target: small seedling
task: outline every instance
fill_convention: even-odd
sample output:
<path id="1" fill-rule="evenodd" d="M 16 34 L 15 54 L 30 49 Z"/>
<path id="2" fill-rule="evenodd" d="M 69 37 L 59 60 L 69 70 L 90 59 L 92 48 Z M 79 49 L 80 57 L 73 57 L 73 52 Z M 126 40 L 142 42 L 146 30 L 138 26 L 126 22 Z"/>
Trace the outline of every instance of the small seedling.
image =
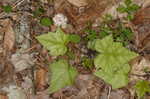
<path id="1" fill-rule="evenodd" d="M 126 5 L 119 5 L 119 8 L 118 6 L 117 11 L 119 11 L 121 13 L 127 13 L 127 18 L 125 19 L 129 20 L 132 20 L 134 18 L 134 14 L 140 7 L 132 2 L 132 0 L 125 0 L 124 3 Z"/>
<path id="2" fill-rule="evenodd" d="M 106 36 L 107 36 L 113 33 L 113 31 L 107 24 L 103 24 L 105 25 L 101 27 L 100 30 L 100 37 L 103 38 Z"/>
<path id="3" fill-rule="evenodd" d="M 139 99 L 142 99 L 148 91 L 149 93 L 150 91 L 150 82 L 149 82 L 145 80 L 141 80 L 137 82 L 135 86 L 136 92 Z"/>
<path id="4" fill-rule="evenodd" d="M 74 60 L 75 58 L 75 54 L 71 51 L 69 51 L 66 53 L 69 59 L 70 60 Z"/>
<path id="5" fill-rule="evenodd" d="M 2 8 L 4 11 L 4 12 L 8 13 L 12 12 L 12 7 L 9 5 L 5 5 L 7 6 L 2 6 Z"/>
<path id="6" fill-rule="evenodd" d="M 133 36 L 133 33 L 131 29 L 127 27 L 123 27 L 125 26 L 122 24 L 120 24 L 118 28 L 117 27 L 116 32 L 119 33 L 115 36 L 113 37 L 117 40 L 115 41 L 122 42 L 124 46 L 128 45 L 131 40 Z"/>
<path id="7" fill-rule="evenodd" d="M 40 23 L 41 25 L 45 26 L 49 26 L 53 24 L 53 23 L 52 19 L 51 19 L 47 17 L 43 17 L 45 18 L 41 18 Z"/>
<path id="8" fill-rule="evenodd" d="M 113 20 L 113 16 L 109 14 L 105 14 L 107 15 L 103 15 L 105 16 L 101 18 L 103 18 L 103 22 L 108 23 Z"/>
<path id="9" fill-rule="evenodd" d="M 36 9 L 33 13 L 34 16 L 37 17 L 43 14 L 45 11 L 44 9 L 40 7 L 41 8 Z"/>
<path id="10" fill-rule="evenodd" d="M 81 39 L 79 35 L 71 34 L 73 35 L 69 35 L 69 40 L 74 43 L 79 43 Z"/>
<path id="11" fill-rule="evenodd" d="M 94 60 L 87 57 L 84 57 L 80 60 L 82 60 L 82 66 L 86 67 L 87 68 L 92 68 L 94 64 L 93 61 Z"/>
<path id="12" fill-rule="evenodd" d="M 86 40 L 90 40 L 91 41 L 97 38 L 97 34 L 95 30 L 90 29 L 86 29 L 85 32 L 87 33 Z"/>

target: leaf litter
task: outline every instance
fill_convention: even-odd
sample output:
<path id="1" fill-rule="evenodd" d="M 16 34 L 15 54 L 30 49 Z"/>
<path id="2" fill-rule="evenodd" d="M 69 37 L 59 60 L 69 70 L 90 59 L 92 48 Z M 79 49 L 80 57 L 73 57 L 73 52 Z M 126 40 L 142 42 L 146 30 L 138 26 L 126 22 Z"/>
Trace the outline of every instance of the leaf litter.
<path id="1" fill-rule="evenodd" d="M 135 59 L 133 63 L 131 62 L 132 69 L 130 75 L 131 82 L 124 88 L 118 89 L 111 89 L 111 86 L 102 80 L 94 76 L 90 73 L 95 71 L 95 67 L 87 73 L 87 69 L 80 64 L 81 56 L 90 57 L 88 56 L 96 52 L 90 51 L 85 47 L 84 49 L 87 51 L 81 51 L 81 47 L 85 46 L 86 43 L 83 39 L 85 33 L 82 31 L 88 26 L 87 24 L 88 22 L 92 23 L 92 29 L 98 29 L 101 24 L 102 16 L 108 13 L 112 14 L 116 20 L 121 19 L 127 15 L 125 14 L 121 14 L 115 11 L 118 5 L 123 3 L 123 0 L 101 0 L 103 1 L 95 0 L 91 1 L 91 0 L 44 0 L 37 1 L 27 0 L 5 0 L 0 2 L 0 6 L 4 5 L 8 5 L 12 6 L 12 11 L 5 13 L 0 7 L 0 73 L 0 99 L 59 99 L 57 98 L 66 99 L 130 99 L 137 98 L 136 92 L 134 94 L 135 89 L 130 92 L 130 83 L 136 83 L 137 79 L 141 79 L 149 81 L 149 30 L 150 25 L 149 10 L 149 0 L 134 0 L 141 8 L 135 14 L 135 18 L 130 24 L 135 34 L 130 48 L 139 53 L 140 54 L 139 59 Z M 82 38 L 79 44 L 68 44 L 68 51 L 72 51 L 75 56 L 76 56 L 74 60 L 70 60 L 74 68 L 81 73 L 75 78 L 74 85 L 63 88 L 54 93 L 48 93 L 48 87 L 51 87 L 50 80 L 52 75 L 49 72 L 49 61 L 51 64 L 54 59 L 64 58 L 62 59 L 68 59 L 69 56 L 65 56 L 51 57 L 45 49 L 40 45 L 34 37 L 40 34 L 44 34 L 50 32 L 50 31 L 54 32 L 56 29 L 56 25 L 60 24 L 56 22 L 50 26 L 42 26 L 39 20 L 44 17 L 55 18 L 56 14 L 60 14 L 64 15 L 60 23 L 66 26 L 62 26 L 63 30 L 67 35 L 72 33 L 79 34 Z M 37 4 L 42 10 L 43 8 L 46 12 L 36 17 L 34 17 L 33 13 L 36 8 L 37 10 Z M 146 94 L 146 99 L 149 99 L 149 93 Z M 129 26 L 129 23 L 125 24 Z M 81 46 L 78 45 L 81 44 Z"/>

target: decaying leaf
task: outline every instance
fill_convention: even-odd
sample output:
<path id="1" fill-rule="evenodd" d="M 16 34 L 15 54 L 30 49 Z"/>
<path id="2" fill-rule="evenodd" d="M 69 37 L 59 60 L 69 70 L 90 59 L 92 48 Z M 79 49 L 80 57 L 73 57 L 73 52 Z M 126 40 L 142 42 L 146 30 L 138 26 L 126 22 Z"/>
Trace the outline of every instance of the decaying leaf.
<path id="1" fill-rule="evenodd" d="M 136 32 L 135 33 L 135 40 L 134 38 L 135 44 L 139 52 L 143 52 L 148 54 L 150 50 L 150 40 L 149 42 L 150 36 L 150 7 L 148 7 L 143 9 L 142 9 L 138 11 L 135 15 L 135 17 L 133 21 L 132 21 L 135 27 L 134 26 Z"/>
<path id="2" fill-rule="evenodd" d="M 95 19 L 99 18 L 102 14 L 106 8 L 111 6 L 115 3 L 114 2 L 113 0 L 67 0 L 70 2 L 68 2 L 65 0 L 55 0 L 55 8 L 57 13 L 61 13 L 65 15 L 73 26 L 75 27 L 75 30 L 76 32 L 81 30 L 82 29 L 86 27 L 87 23 L 87 22 L 91 22 L 95 21 Z"/>
<path id="3" fill-rule="evenodd" d="M 41 92 L 37 92 L 37 94 L 33 96 L 29 96 L 31 97 L 28 99 L 52 99 L 50 98 L 49 98 L 49 94 L 47 90 Z"/>
<path id="4" fill-rule="evenodd" d="M 87 6 L 88 4 L 88 0 L 67 0 L 67 1 L 76 6 L 79 7 Z"/>
<path id="5" fill-rule="evenodd" d="M 10 61 L 9 61 L 5 58 L 4 57 L 0 57 L 0 66 L 1 66 L 0 70 L 1 68 L 0 73 L 0 87 L 4 87 L 2 86 L 9 84 L 11 82 L 13 82 L 14 69 L 13 66 Z"/>
<path id="6" fill-rule="evenodd" d="M 150 4 L 150 0 L 133 0 L 133 2 L 137 4 L 143 8 L 145 8 L 149 6 Z"/>
<path id="7" fill-rule="evenodd" d="M 0 94 L 0 99 L 8 99 L 7 95 L 3 94 Z"/>
<path id="8" fill-rule="evenodd" d="M 130 96 L 130 94 L 128 90 L 126 89 L 117 89 L 119 90 L 114 90 L 110 92 L 110 99 L 131 99 Z"/>
<path id="9" fill-rule="evenodd" d="M 3 30 L 4 28 L 3 32 L 4 30 L 4 45 L 3 45 L 6 50 L 12 50 L 14 46 L 15 42 L 15 33 L 12 27 L 13 24 L 12 24 L 11 20 L 7 19 L 5 19 L 2 23 L 4 27 Z"/>
<path id="10" fill-rule="evenodd" d="M 44 90 L 47 84 L 46 79 L 47 75 L 46 77 L 47 73 L 47 71 L 41 68 L 37 70 L 36 73 L 36 89 L 39 91 Z"/>
<path id="11" fill-rule="evenodd" d="M 8 92 L 8 96 L 9 98 L 7 99 L 27 99 L 27 97 L 21 88 L 14 85 L 10 85 L 9 87 L 4 87 L 3 90 L 7 92 Z"/>
<path id="12" fill-rule="evenodd" d="M 15 71 L 18 72 L 31 67 L 34 65 L 33 59 L 31 55 L 27 54 L 16 53 L 12 55 L 11 60 L 11 61 L 15 68 Z"/>
<path id="13" fill-rule="evenodd" d="M 138 61 L 139 60 L 135 60 L 135 63 L 132 64 L 131 74 L 136 75 L 145 75 L 147 70 L 148 72 L 150 69 L 150 61 L 144 57 L 143 57 Z M 137 76 L 131 76 L 130 80 L 133 81 L 135 81 L 139 79 L 139 77 Z"/>

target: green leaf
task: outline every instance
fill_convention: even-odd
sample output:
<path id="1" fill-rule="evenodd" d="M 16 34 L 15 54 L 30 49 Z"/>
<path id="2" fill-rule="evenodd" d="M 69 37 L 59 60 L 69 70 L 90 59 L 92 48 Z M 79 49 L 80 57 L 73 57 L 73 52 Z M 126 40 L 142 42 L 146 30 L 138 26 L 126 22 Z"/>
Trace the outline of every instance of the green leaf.
<path id="1" fill-rule="evenodd" d="M 132 12 L 132 13 L 137 11 L 140 7 L 136 4 L 133 4 L 128 7 L 128 11 Z"/>
<path id="2" fill-rule="evenodd" d="M 88 34 L 86 38 L 88 40 L 93 40 L 97 38 L 97 34 L 95 30 L 89 29 L 85 30 L 86 34 L 87 32 Z"/>
<path id="3" fill-rule="evenodd" d="M 81 38 L 80 37 L 80 36 L 73 34 L 71 35 L 69 35 L 69 40 L 74 43 L 79 43 Z"/>
<path id="4" fill-rule="evenodd" d="M 145 97 L 143 96 L 148 92 L 150 92 L 150 84 L 149 86 L 150 82 L 143 80 L 141 80 L 137 82 L 135 86 L 136 92 L 139 98 Z"/>
<path id="5" fill-rule="evenodd" d="M 50 67 L 51 74 L 50 87 L 49 86 L 50 93 L 52 93 L 58 91 L 58 90 L 67 86 L 69 86 L 73 84 L 74 82 L 75 76 L 76 78 L 77 73 L 76 69 L 75 69 L 71 66 L 69 66 L 68 62 L 65 60 L 61 60 L 57 61 L 51 64 Z"/>
<path id="6" fill-rule="evenodd" d="M 96 51 L 100 52 L 101 54 L 96 57 L 95 59 L 95 63 L 96 67 L 98 67 L 105 68 L 107 64 L 109 66 L 110 64 L 110 67 L 113 63 L 113 65 L 117 65 L 118 67 L 118 65 L 127 63 L 132 59 L 136 57 L 137 55 L 136 53 L 132 52 L 126 48 L 125 49 L 122 45 L 122 43 L 117 42 L 113 42 L 113 40 L 112 36 L 108 36 L 103 39 L 102 40 L 98 39 L 95 44 L 95 47 Z"/>
<path id="7" fill-rule="evenodd" d="M 102 37 L 102 38 L 107 36 L 113 32 L 110 27 L 109 28 L 106 24 L 105 26 L 101 28 L 100 36 Z"/>
<path id="8" fill-rule="evenodd" d="M 133 35 L 133 33 L 131 29 L 129 28 L 123 28 L 121 32 L 124 34 L 122 35 L 125 35 L 130 41 Z"/>
<path id="9" fill-rule="evenodd" d="M 7 6 L 2 6 L 2 8 L 4 11 L 4 12 L 8 13 L 12 12 L 12 7 L 9 5 L 5 5 Z"/>
<path id="10" fill-rule="evenodd" d="M 125 0 L 124 2 L 126 6 L 128 6 L 132 4 L 132 0 Z"/>
<path id="11" fill-rule="evenodd" d="M 127 15 L 127 20 L 131 21 L 132 20 L 134 19 L 134 15 L 130 14 Z"/>
<path id="12" fill-rule="evenodd" d="M 39 16 L 45 12 L 45 10 L 41 7 L 37 9 L 33 12 L 33 13 L 35 17 Z"/>
<path id="13" fill-rule="evenodd" d="M 113 16 L 110 14 L 105 14 L 103 18 L 102 16 L 104 22 L 108 22 L 113 20 Z"/>
<path id="14" fill-rule="evenodd" d="M 125 13 L 126 11 L 126 7 L 122 6 L 124 5 L 119 5 L 119 8 L 118 6 L 117 11 L 121 13 Z"/>
<path id="15" fill-rule="evenodd" d="M 41 25 L 45 26 L 49 26 L 53 24 L 52 20 L 50 18 L 46 17 L 42 18 L 40 21 Z"/>
<path id="16" fill-rule="evenodd" d="M 95 43 L 95 47 L 94 47 L 96 51 L 97 51 L 102 54 L 96 55 L 98 56 L 94 59 L 94 63 L 97 70 L 101 69 L 101 71 L 98 71 L 94 74 L 98 76 L 98 77 L 102 77 L 103 80 L 112 85 L 113 88 L 118 88 L 123 87 L 126 83 L 127 85 L 128 79 L 127 81 L 128 76 L 127 76 L 130 69 L 129 65 L 128 64 L 129 61 L 137 56 L 137 54 L 127 49 L 122 46 L 122 43 L 116 42 L 114 42 L 112 36 L 110 35 L 101 40 L 99 39 L 97 39 Z M 122 79 L 122 82 L 119 84 L 115 84 L 115 83 L 120 80 L 118 79 Z M 114 76 L 114 79 L 112 79 L 112 76 Z M 116 78 L 118 77 L 123 77 L 121 78 Z M 108 75 L 105 74 L 109 73 L 108 74 Z M 99 72 L 101 73 L 98 73 Z"/>
<path id="17" fill-rule="evenodd" d="M 129 80 L 128 79 L 128 75 L 122 71 L 121 70 L 121 69 L 117 71 L 120 71 L 116 73 L 114 72 L 110 72 L 102 70 L 99 70 L 94 73 L 94 75 L 95 75 L 101 78 L 106 82 L 111 85 L 112 85 L 112 89 L 115 89 L 123 87 L 127 85 Z M 129 67 L 129 65 L 127 66 L 126 64 L 125 68 L 126 66 L 125 71 L 128 71 Z"/>
<path id="18" fill-rule="evenodd" d="M 68 44 L 69 40 L 69 35 L 65 34 L 59 27 L 56 31 L 57 32 L 52 33 L 54 32 L 49 32 L 48 34 L 44 34 L 36 37 L 39 42 L 48 50 L 49 50 L 51 55 L 54 56 L 64 55 L 67 51 L 67 49 L 66 45 Z"/>
<path id="19" fill-rule="evenodd" d="M 95 50 L 95 47 L 96 39 L 92 41 L 90 41 L 88 42 L 87 47 L 88 48 L 94 50 Z"/>
<path id="20" fill-rule="evenodd" d="M 72 51 L 69 51 L 66 53 L 70 60 L 74 60 L 76 56 L 75 55 Z"/>
<path id="21" fill-rule="evenodd" d="M 100 35 L 102 38 L 108 36 L 109 35 L 108 32 L 104 31 L 102 31 L 101 30 Z"/>
<path id="22" fill-rule="evenodd" d="M 93 65 L 93 59 L 91 59 L 87 57 L 82 57 L 81 61 L 82 59 L 82 66 L 86 67 L 87 68 L 91 68 Z"/>

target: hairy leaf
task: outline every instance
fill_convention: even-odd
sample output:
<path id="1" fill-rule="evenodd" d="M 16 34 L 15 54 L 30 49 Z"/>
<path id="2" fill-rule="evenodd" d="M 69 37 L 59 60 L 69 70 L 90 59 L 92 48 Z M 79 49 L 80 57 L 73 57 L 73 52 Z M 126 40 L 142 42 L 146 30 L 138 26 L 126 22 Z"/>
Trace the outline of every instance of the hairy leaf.
<path id="1" fill-rule="evenodd" d="M 48 50 L 49 50 L 51 55 L 54 56 L 64 55 L 67 51 L 67 47 L 66 46 L 69 41 L 69 35 L 65 34 L 59 27 L 55 33 L 51 32 L 47 33 L 49 34 L 44 34 L 37 37 L 36 37 L 39 42 Z"/>
<path id="2" fill-rule="evenodd" d="M 98 39 L 95 44 L 95 50 L 101 53 L 101 54 L 98 55 L 95 59 L 95 66 L 97 67 L 106 68 L 106 64 L 108 66 L 115 65 L 117 66 L 128 63 L 130 60 L 137 56 L 137 54 L 127 49 L 122 46 L 122 43 L 117 42 L 113 42 L 113 40 L 112 36 L 107 36 L 106 38 L 102 39 L 103 40 Z"/>
<path id="3" fill-rule="evenodd" d="M 120 88 L 128 84 L 128 73 L 130 69 L 130 66 L 128 64 L 124 64 L 126 65 L 123 65 L 123 68 L 119 68 L 119 69 L 113 72 L 111 70 L 109 70 L 114 66 L 110 67 L 111 68 L 107 70 L 106 71 L 102 69 L 101 70 L 97 70 L 94 74 L 99 77 L 101 78 L 106 82 L 111 85 L 112 85 L 112 87 L 113 89 Z"/>
<path id="4" fill-rule="evenodd" d="M 50 88 L 49 87 L 50 93 L 52 93 L 58 91 L 60 89 L 73 84 L 74 82 L 75 76 L 76 78 L 77 73 L 76 69 L 74 69 L 71 65 L 70 67 L 66 60 L 60 60 L 58 61 L 57 61 L 51 64 L 50 66 L 50 70 L 52 75 L 51 74 Z"/>
<path id="5" fill-rule="evenodd" d="M 102 54 L 100 54 L 94 59 L 94 63 L 96 67 L 97 71 L 96 71 L 95 75 L 102 78 L 103 80 L 112 85 L 112 88 L 120 88 L 124 86 L 128 83 L 128 73 L 130 69 L 130 67 L 128 63 L 129 61 L 137 56 L 137 54 L 123 47 L 121 43 L 117 42 L 114 42 L 112 36 L 110 36 L 112 35 L 108 36 L 101 40 L 99 39 L 98 38 L 95 42 L 95 50 Z"/>

